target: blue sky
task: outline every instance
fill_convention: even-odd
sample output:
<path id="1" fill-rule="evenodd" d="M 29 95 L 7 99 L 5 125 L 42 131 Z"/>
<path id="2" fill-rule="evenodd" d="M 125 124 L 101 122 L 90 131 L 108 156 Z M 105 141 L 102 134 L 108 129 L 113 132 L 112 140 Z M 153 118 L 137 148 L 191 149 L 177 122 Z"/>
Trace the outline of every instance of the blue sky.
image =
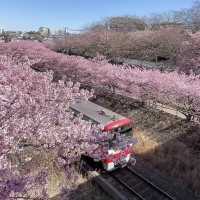
<path id="1" fill-rule="evenodd" d="M 69 27 L 73 29 L 78 29 L 88 25 L 93 22 L 98 21 L 108 16 L 125 15 L 137 15 L 141 16 L 148 15 L 152 13 L 158 13 L 173 10 L 178 10 L 184 8 L 188 8 L 192 6 L 193 0 L 2 0 L 0 3 L 0 27 L 1 27 L 7 30 L 37 30 L 41 26 L 47 26 L 52 29 L 56 29 L 61 28 L 65 26 Z"/>

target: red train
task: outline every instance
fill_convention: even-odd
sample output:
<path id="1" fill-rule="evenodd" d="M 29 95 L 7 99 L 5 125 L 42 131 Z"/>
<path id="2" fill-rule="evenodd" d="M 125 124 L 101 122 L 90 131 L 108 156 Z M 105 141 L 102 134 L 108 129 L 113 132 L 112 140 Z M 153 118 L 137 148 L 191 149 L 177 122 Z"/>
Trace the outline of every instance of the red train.
<path id="1" fill-rule="evenodd" d="M 107 171 L 111 171 L 117 168 L 126 166 L 130 159 L 134 157 L 133 152 L 133 146 L 136 142 L 136 139 L 133 138 L 133 120 L 111 111 L 94 103 L 90 101 L 80 100 L 73 104 L 69 107 L 76 113 L 82 113 L 83 119 L 92 121 L 93 123 L 98 124 L 102 127 L 101 132 L 102 130 L 102 134 L 109 134 L 107 138 L 110 138 L 100 142 L 100 146 L 90 157 L 93 161 L 97 163 L 101 163 L 103 169 Z M 95 157 L 94 155 L 98 153 L 101 155 L 101 159 Z"/>

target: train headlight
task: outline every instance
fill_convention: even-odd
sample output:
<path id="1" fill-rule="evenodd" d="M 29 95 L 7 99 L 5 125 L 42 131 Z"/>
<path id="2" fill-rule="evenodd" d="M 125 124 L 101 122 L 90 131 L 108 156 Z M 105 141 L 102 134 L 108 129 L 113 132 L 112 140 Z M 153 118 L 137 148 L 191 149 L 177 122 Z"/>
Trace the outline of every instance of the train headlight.
<path id="1" fill-rule="evenodd" d="M 130 154 L 129 154 L 125 157 L 125 161 L 128 163 L 130 159 Z"/>
<path id="2" fill-rule="evenodd" d="M 106 164 L 105 169 L 108 171 L 110 171 L 114 169 L 114 167 L 115 167 L 113 162 L 110 162 Z"/>

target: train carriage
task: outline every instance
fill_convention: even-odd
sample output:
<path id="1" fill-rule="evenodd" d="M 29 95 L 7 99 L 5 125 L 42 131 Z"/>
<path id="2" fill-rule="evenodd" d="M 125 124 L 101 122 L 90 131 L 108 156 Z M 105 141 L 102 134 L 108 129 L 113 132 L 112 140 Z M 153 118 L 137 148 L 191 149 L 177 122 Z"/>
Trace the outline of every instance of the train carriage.
<path id="1" fill-rule="evenodd" d="M 91 121 L 96 124 L 100 125 L 102 127 L 101 131 L 111 135 L 112 136 L 110 140 L 105 142 L 108 146 L 108 147 L 106 152 L 102 150 L 102 154 L 104 154 L 104 159 L 99 160 L 92 159 L 97 162 L 101 162 L 102 166 L 106 171 L 110 171 L 115 169 L 119 167 L 123 167 L 127 165 L 133 155 L 133 145 L 137 141 L 131 137 L 133 137 L 133 119 L 128 118 L 123 116 L 103 107 L 96 104 L 90 101 L 79 100 L 74 103 L 69 107 L 77 114 L 81 113 L 83 115 L 83 119 Z M 105 147 L 105 143 L 103 141 L 98 151 Z M 124 145 L 119 145 L 119 141 L 123 135 L 123 139 L 120 144 L 126 143 L 125 147 Z M 129 139 L 128 144 L 127 142 L 128 138 Z"/>

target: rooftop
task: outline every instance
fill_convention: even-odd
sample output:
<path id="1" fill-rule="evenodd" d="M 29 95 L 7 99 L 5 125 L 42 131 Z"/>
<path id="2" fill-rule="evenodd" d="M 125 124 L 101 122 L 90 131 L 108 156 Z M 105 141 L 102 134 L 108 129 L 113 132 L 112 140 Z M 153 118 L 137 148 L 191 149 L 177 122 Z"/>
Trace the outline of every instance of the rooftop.
<path id="1" fill-rule="evenodd" d="M 79 100 L 74 104 L 71 105 L 70 108 L 75 111 L 82 113 L 82 114 L 90 119 L 95 121 L 100 124 L 105 126 L 106 125 L 111 122 L 116 121 L 114 120 L 124 119 L 125 117 L 109 110 L 105 108 L 93 103 L 90 101 Z"/>

